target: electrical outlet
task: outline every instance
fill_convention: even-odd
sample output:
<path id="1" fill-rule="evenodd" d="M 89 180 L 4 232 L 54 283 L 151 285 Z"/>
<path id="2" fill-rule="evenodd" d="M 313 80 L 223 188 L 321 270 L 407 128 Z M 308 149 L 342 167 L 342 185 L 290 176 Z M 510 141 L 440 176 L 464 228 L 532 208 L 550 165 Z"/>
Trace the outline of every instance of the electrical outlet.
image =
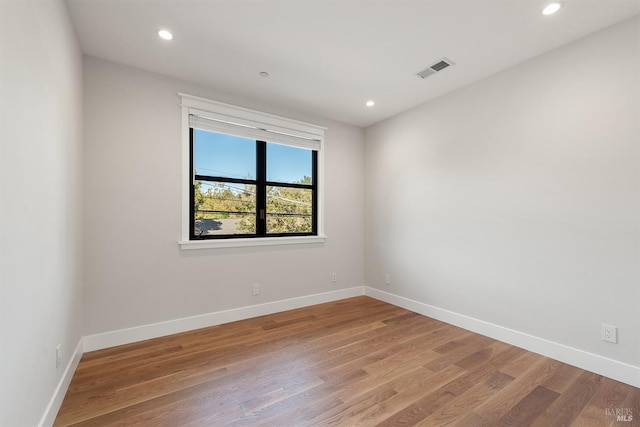
<path id="1" fill-rule="evenodd" d="M 389 274 L 385 274 L 384 279 L 385 286 L 386 285 L 391 285 L 391 275 Z"/>
<path id="2" fill-rule="evenodd" d="M 260 285 L 256 283 L 252 285 L 252 295 L 259 295 L 260 293 Z"/>
<path id="3" fill-rule="evenodd" d="M 617 328 L 614 326 L 609 325 L 605 324 L 602 324 L 602 329 L 601 336 L 602 340 L 613 343 L 617 343 Z"/>
<path id="4" fill-rule="evenodd" d="M 61 348 L 61 344 L 57 345 L 55 350 L 56 360 L 56 369 L 60 369 L 59 368 L 62 363 Z"/>
<path id="5" fill-rule="evenodd" d="M 336 283 L 338 279 L 337 273 L 335 272 L 334 271 L 331 275 L 331 281 L 332 283 Z"/>

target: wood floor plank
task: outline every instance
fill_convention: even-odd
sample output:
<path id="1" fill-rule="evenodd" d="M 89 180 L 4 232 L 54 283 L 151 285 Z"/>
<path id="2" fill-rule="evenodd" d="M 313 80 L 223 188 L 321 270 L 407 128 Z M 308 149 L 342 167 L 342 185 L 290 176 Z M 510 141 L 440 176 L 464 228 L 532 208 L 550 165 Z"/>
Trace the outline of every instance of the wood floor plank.
<path id="1" fill-rule="evenodd" d="M 521 400 L 504 415 L 499 419 L 499 425 L 506 427 L 511 426 L 515 427 L 528 426 L 530 425 L 545 412 L 545 411 L 560 395 L 556 392 L 539 385 L 535 388 Z"/>
<path id="2" fill-rule="evenodd" d="M 630 426 L 640 419 L 640 390 L 632 387 L 368 297 L 356 297 L 120 346 L 84 354 L 76 371 L 54 425 L 59 426 L 149 426 L 157 427 L 234 426 L 457 426 L 538 425 L 548 427 L 563 425 L 578 427 L 616 425 L 616 418 L 606 414 L 613 408 L 626 409 L 635 417 Z"/>
<path id="3" fill-rule="evenodd" d="M 551 427 L 558 426 L 570 425 L 595 395 L 601 384 L 603 377 L 590 372 L 583 372 L 578 378 L 561 396 L 555 404 L 554 411 L 550 411 L 539 418 L 534 425 Z"/>
<path id="4" fill-rule="evenodd" d="M 506 414 L 522 399 L 553 374 L 556 369 L 560 366 L 560 362 L 555 361 L 547 358 L 540 357 L 540 359 L 519 375 L 505 387 L 500 392 L 478 406 L 473 410 L 485 420 L 495 425 L 499 425 L 499 420 Z"/>
<path id="5" fill-rule="evenodd" d="M 640 426 L 640 389 L 636 388 L 632 388 L 629 392 L 624 402 L 620 405 L 615 404 L 611 409 L 619 409 L 620 411 L 615 415 L 608 415 L 608 420 L 610 420 L 610 425 L 619 426 L 622 424 L 627 425 L 631 425 L 632 427 L 636 427 Z M 618 417 L 623 417 L 621 422 Z"/>
<path id="6" fill-rule="evenodd" d="M 575 421 L 576 425 L 593 426 L 600 426 L 608 424 L 614 417 L 607 413 L 612 410 L 621 406 L 622 402 L 625 402 L 627 396 L 631 390 L 622 384 L 614 380 L 607 378 L 603 378 L 602 382 L 596 393 L 576 418 Z M 640 407 L 640 398 L 637 403 Z M 640 426 L 640 422 L 637 424 Z"/>
<path id="7" fill-rule="evenodd" d="M 449 393 L 452 397 L 449 401 L 441 405 L 421 421 L 421 424 L 428 424 L 442 426 L 451 425 L 465 418 L 470 408 L 475 407 L 495 394 L 495 392 L 508 384 L 513 379 L 499 372 L 499 367 L 505 363 L 519 356 L 523 350 L 514 347 L 497 341 L 484 349 L 460 361 L 454 365 L 466 368 L 466 373 L 442 387 L 443 391 Z"/>
<path id="8" fill-rule="evenodd" d="M 376 405 L 363 413 L 354 421 L 354 425 L 363 426 L 370 426 L 382 423 L 388 418 L 414 402 L 432 393 L 464 373 L 465 372 L 456 366 L 452 365 L 435 373 L 421 366 L 411 371 L 406 372 L 402 375 L 395 378 L 387 383 L 391 387 L 398 393 L 387 400 Z"/>

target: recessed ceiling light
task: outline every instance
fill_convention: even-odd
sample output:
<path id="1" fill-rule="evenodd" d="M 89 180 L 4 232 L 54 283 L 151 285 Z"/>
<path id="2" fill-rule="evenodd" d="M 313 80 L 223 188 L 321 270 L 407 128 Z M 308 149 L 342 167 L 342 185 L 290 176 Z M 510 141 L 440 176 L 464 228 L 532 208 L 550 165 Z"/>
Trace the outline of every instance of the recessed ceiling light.
<path id="1" fill-rule="evenodd" d="M 543 15 L 551 15 L 557 12 L 562 7 L 562 3 L 558 2 L 553 2 L 555 3 L 551 3 L 544 8 L 542 12 Z"/>
<path id="2" fill-rule="evenodd" d="M 164 30 L 158 30 L 158 36 L 165 40 L 172 40 L 173 38 L 173 34 L 167 30 L 162 29 Z"/>
<path id="3" fill-rule="evenodd" d="M 372 100 L 368 100 L 370 101 L 367 101 L 365 105 L 368 107 L 372 107 L 375 106 L 375 102 Z"/>

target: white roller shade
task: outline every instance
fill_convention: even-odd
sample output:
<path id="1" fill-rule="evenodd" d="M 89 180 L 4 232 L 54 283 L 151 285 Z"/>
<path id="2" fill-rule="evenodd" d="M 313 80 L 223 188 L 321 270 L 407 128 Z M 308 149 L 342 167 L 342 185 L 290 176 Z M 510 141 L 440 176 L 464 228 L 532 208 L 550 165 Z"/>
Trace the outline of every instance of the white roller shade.
<path id="1" fill-rule="evenodd" d="M 194 128 L 229 134 L 242 137 L 320 151 L 323 142 L 325 128 L 315 125 L 268 114 L 235 106 L 181 94 L 183 107 L 188 107 L 189 119 L 189 125 Z"/>

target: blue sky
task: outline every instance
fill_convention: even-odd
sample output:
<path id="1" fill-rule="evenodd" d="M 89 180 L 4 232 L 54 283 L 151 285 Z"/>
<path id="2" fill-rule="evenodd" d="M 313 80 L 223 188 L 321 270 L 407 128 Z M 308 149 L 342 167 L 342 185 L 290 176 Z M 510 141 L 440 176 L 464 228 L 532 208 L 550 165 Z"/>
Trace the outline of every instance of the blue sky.
<path id="1" fill-rule="evenodd" d="M 254 140 L 195 129 L 195 165 L 196 173 L 203 175 L 221 176 L 237 178 L 249 178 L 253 180 L 256 176 L 255 167 L 256 160 Z M 267 143 L 267 180 L 273 181 L 288 182 L 300 181 L 305 176 L 311 176 L 311 150 L 271 143 Z"/>

